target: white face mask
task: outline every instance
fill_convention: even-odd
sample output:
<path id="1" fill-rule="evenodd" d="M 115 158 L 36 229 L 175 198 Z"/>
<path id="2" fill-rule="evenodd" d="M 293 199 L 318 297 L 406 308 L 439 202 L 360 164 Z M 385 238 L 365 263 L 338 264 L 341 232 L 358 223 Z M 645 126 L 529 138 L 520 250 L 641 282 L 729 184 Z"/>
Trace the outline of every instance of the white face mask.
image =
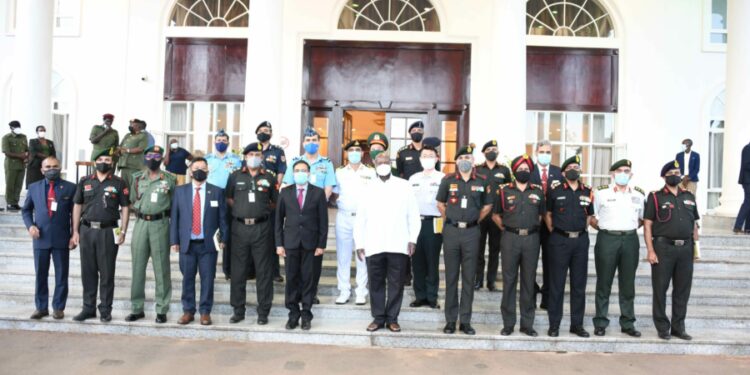
<path id="1" fill-rule="evenodd" d="M 423 169 L 426 170 L 432 170 L 435 168 L 437 160 L 438 159 L 430 157 L 428 158 L 420 158 L 420 163 Z"/>
<path id="2" fill-rule="evenodd" d="M 388 164 L 381 164 L 376 167 L 376 172 L 379 176 L 383 177 L 388 176 L 391 172 L 391 166 Z"/>
<path id="3" fill-rule="evenodd" d="M 19 128 L 12 128 L 12 133 L 17 134 L 21 134 L 21 129 Z"/>
<path id="4" fill-rule="evenodd" d="M 171 142 L 170 147 L 172 150 L 176 150 L 178 147 L 179 146 L 178 143 L 172 143 Z"/>
<path id="5" fill-rule="evenodd" d="M 45 138 L 46 134 L 46 132 L 45 131 L 41 131 L 37 133 L 39 138 Z"/>

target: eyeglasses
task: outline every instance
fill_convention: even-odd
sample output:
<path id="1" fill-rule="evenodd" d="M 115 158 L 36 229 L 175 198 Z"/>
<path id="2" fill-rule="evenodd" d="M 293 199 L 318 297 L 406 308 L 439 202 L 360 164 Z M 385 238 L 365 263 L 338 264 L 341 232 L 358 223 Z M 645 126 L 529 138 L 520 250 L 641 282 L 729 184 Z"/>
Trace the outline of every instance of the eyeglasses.
<path id="1" fill-rule="evenodd" d="M 145 157 L 146 160 L 158 160 L 162 158 L 163 157 L 159 154 L 146 154 Z"/>

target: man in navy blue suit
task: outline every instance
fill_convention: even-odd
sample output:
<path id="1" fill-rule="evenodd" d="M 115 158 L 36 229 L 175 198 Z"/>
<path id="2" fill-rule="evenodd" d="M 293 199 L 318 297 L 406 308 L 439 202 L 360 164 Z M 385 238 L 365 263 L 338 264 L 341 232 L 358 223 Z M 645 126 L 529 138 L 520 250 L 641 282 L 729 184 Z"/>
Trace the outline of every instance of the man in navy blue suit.
<path id="1" fill-rule="evenodd" d="M 741 168 L 738 183 L 742 185 L 744 193 L 744 199 L 734 225 L 734 232 L 737 233 L 743 233 L 742 232 L 750 234 L 750 143 L 743 147 L 741 155 Z"/>
<path id="2" fill-rule="evenodd" d="M 180 186 L 175 189 L 171 208 L 170 243 L 172 251 L 179 252 L 179 265 L 183 275 L 182 296 L 183 315 L 177 323 L 183 325 L 193 322 L 196 311 L 195 292 L 195 281 L 196 273 L 200 273 L 201 289 L 199 309 L 201 325 L 212 325 L 210 314 L 213 304 L 213 295 L 217 261 L 217 250 L 213 240 L 215 232 L 220 231 L 220 247 L 223 251 L 229 234 L 226 203 L 223 189 L 206 182 L 208 175 L 208 164 L 205 158 L 198 157 L 193 160 L 190 167 L 192 183 Z"/>
<path id="3" fill-rule="evenodd" d="M 49 293 L 48 288 L 48 276 L 51 256 L 55 270 L 55 287 L 52 305 L 54 319 L 63 319 L 68 292 L 69 250 L 76 247 L 71 241 L 73 198 L 76 191 L 76 185 L 60 178 L 61 169 L 59 160 L 51 156 L 42 161 L 41 170 L 45 178 L 30 185 L 22 210 L 22 215 L 25 225 L 33 239 L 34 256 L 36 277 L 35 298 L 36 311 L 29 317 L 37 320 L 49 315 L 48 308 Z"/>
<path id="4" fill-rule="evenodd" d="M 684 139 L 682 142 L 682 147 L 683 151 L 678 153 L 675 159 L 679 164 L 681 173 L 683 177 L 682 182 L 682 187 L 687 190 L 696 195 L 697 183 L 699 180 L 698 176 L 700 169 L 700 158 L 699 153 L 692 151 L 693 140 L 689 139 Z"/>

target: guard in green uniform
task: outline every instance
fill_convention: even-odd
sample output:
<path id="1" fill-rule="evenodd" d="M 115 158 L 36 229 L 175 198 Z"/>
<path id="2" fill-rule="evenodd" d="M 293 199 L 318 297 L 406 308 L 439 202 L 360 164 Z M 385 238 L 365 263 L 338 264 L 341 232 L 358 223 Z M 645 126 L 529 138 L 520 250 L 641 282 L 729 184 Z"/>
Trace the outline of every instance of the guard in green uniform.
<path id="1" fill-rule="evenodd" d="M 132 174 L 139 171 L 144 168 L 144 152 L 148 145 L 148 137 L 143 131 L 143 123 L 137 119 L 132 119 L 129 127 L 130 133 L 125 136 L 122 141 L 119 149 L 121 157 L 118 164 L 121 176 L 130 187 L 133 180 Z"/>
<path id="2" fill-rule="evenodd" d="M 4 164 L 5 170 L 6 193 L 7 209 L 10 211 L 17 211 L 22 208 L 18 205 L 25 175 L 25 168 L 28 161 L 28 144 L 26 136 L 21 134 L 19 121 L 11 121 L 9 125 L 11 133 L 5 135 L 2 139 L 2 151 L 6 156 Z"/>
<path id="3" fill-rule="evenodd" d="M 169 237 L 169 217 L 173 192 L 176 185 L 176 176 L 168 172 L 160 170 L 164 149 L 159 146 L 152 146 L 145 150 L 146 169 L 134 173 L 130 191 L 130 200 L 136 213 L 136 220 L 131 245 L 132 269 L 131 298 L 131 314 L 126 317 L 126 321 L 131 322 L 144 318 L 145 283 L 146 269 L 150 256 L 155 277 L 155 284 L 156 323 L 166 323 L 172 291 L 171 284 Z"/>
<path id="4" fill-rule="evenodd" d="M 94 125 L 91 130 L 89 139 L 93 146 L 91 161 L 95 161 L 96 156 L 107 150 L 118 147 L 120 139 L 118 131 L 112 128 L 114 117 L 112 114 L 103 114 L 103 125 Z M 118 159 L 117 155 L 113 155 L 113 165 L 117 166 Z"/>

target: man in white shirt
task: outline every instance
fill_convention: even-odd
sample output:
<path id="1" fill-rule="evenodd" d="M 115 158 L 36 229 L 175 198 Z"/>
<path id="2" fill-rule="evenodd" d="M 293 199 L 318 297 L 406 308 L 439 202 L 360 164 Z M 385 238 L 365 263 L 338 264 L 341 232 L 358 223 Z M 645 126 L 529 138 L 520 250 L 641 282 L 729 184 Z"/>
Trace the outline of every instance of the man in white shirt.
<path id="1" fill-rule="evenodd" d="M 357 250 L 357 255 L 360 260 L 367 258 L 367 264 L 369 280 L 371 312 L 374 319 L 367 329 L 370 333 L 386 326 L 392 332 L 401 332 L 398 317 L 401 307 L 408 259 L 414 252 L 421 225 L 417 203 L 414 195 L 409 188 L 408 182 L 400 178 L 391 175 L 390 157 L 387 151 L 376 155 L 375 164 L 378 177 L 368 185 L 365 194 L 367 199 L 359 203 L 353 235 Z"/>
<path id="2" fill-rule="evenodd" d="M 430 137 L 423 140 L 424 146 L 420 151 L 419 161 L 423 169 L 410 177 L 409 182 L 417 200 L 421 222 L 421 229 L 417 240 L 415 253 L 412 259 L 413 275 L 414 279 L 413 284 L 415 299 L 409 307 L 429 306 L 434 309 L 438 309 L 439 268 L 440 254 L 442 246 L 442 225 L 441 214 L 437 207 L 436 195 L 441 181 L 445 175 L 435 169 L 439 158 L 436 147 L 431 146 L 434 139 L 439 147 L 439 139 Z"/>
<path id="3" fill-rule="evenodd" d="M 354 251 L 353 230 L 358 206 L 365 198 L 364 192 L 368 184 L 372 182 L 376 177 L 374 169 L 361 163 L 363 154 L 362 147 L 359 140 L 352 140 L 346 146 L 348 164 L 337 169 L 336 174 L 337 185 L 333 191 L 338 194 L 337 205 L 338 209 L 335 228 L 336 232 L 337 266 L 337 273 L 339 296 L 336 300 L 336 304 L 347 304 L 351 295 L 351 264 Z M 367 288 L 367 267 L 365 261 L 356 258 L 356 305 L 362 305 L 366 304 Z"/>

